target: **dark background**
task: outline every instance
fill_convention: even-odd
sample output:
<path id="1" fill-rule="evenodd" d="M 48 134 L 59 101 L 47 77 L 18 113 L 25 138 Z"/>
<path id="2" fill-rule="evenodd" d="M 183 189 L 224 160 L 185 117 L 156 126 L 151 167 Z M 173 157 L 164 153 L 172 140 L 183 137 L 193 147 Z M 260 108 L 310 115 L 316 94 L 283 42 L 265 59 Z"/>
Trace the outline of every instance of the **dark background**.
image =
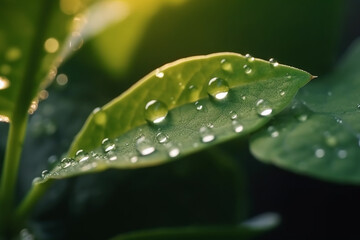
<path id="1" fill-rule="evenodd" d="M 281 226 L 258 239 L 294 240 L 313 239 L 360 239 L 358 229 L 360 187 L 331 183 L 295 174 L 259 162 L 250 155 L 245 141 L 236 141 L 222 147 L 235 160 L 225 164 L 212 159 L 208 153 L 198 154 L 178 162 L 154 168 L 131 171 L 112 171 L 57 182 L 39 205 L 30 223 L 31 229 L 43 239 L 105 239 L 117 233 L 143 228 L 198 224 L 233 223 L 239 219 L 244 219 L 244 213 L 249 217 L 266 212 L 278 212 L 282 218 Z M 187 56 L 223 51 L 250 53 L 256 57 L 267 59 L 274 56 L 279 62 L 301 68 L 321 77 L 332 70 L 353 40 L 360 36 L 360 1 L 313 0 L 295 1 L 276 0 L 240 1 L 200 0 L 188 2 L 178 8 L 167 7 L 150 20 L 140 43 L 129 60 L 131 64 L 125 71 L 120 73 L 107 69 L 97 57 L 99 51 L 96 38 L 85 44 L 58 72 L 68 74 L 69 82 L 66 86 L 60 86 L 55 83 L 49 88 L 49 99 L 40 103 L 38 111 L 31 117 L 21 166 L 18 197 L 23 196 L 29 187 L 33 178 L 40 175 L 42 170 L 50 167 L 48 161 L 49 157 L 60 159 L 92 109 L 103 105 L 152 70 L 166 63 Z M 5 136 L 1 135 L 0 140 L 2 157 L 5 144 Z M 7 125 L 1 124 L 1 132 L 6 132 Z M 113 28 L 103 33 L 112 36 Z"/>

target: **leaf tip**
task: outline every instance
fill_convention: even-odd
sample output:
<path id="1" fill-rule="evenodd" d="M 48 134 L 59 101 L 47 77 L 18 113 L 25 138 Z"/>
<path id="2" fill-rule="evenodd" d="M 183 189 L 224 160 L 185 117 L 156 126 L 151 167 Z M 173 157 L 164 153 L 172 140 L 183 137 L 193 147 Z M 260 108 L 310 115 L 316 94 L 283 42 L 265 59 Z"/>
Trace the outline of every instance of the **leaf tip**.
<path id="1" fill-rule="evenodd" d="M 310 81 L 311 80 L 318 78 L 318 76 L 311 75 Z"/>

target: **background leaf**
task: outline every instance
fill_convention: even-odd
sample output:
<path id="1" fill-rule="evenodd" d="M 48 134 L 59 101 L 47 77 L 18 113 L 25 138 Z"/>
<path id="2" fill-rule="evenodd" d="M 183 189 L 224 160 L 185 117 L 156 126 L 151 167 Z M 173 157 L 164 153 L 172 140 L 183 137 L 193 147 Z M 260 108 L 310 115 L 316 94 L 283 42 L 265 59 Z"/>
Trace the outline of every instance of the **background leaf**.
<path id="1" fill-rule="evenodd" d="M 38 93 L 41 89 L 45 88 L 56 75 L 58 66 L 72 53 L 80 48 L 85 40 L 102 30 L 104 27 L 112 22 L 121 20 L 127 13 L 127 6 L 113 1 L 106 1 L 96 4 L 81 14 L 76 10 L 70 13 L 63 10 L 62 3 L 66 1 L 52 1 L 36 0 L 35 2 L 19 1 L 15 3 L 10 1 L 2 1 L 0 7 L 1 24 L 0 27 L 0 98 L 0 120 L 7 121 L 11 119 L 15 108 L 21 109 L 20 112 L 26 112 L 29 108 L 29 113 L 33 113 L 36 109 L 39 98 Z M 107 14 L 105 18 L 100 16 Z M 74 16 L 75 12 L 79 14 Z"/>
<path id="2" fill-rule="evenodd" d="M 327 76 L 314 81 L 301 91 L 292 107 L 276 118 L 268 128 L 255 135 L 251 142 L 251 149 L 255 156 L 264 161 L 300 173 L 331 181 L 359 184 L 360 180 L 359 164 L 360 150 L 360 127 L 359 123 L 360 111 L 360 84 L 359 80 L 360 74 L 360 44 L 358 39 L 349 50 L 345 58 L 335 71 Z"/>
<path id="3" fill-rule="evenodd" d="M 299 88 L 311 79 L 311 75 L 300 70 L 282 65 L 272 61 L 268 62 L 235 54 L 225 53 L 191 58 L 178 61 L 172 64 L 166 65 L 147 76 L 132 88 L 111 102 L 102 109 L 97 109 L 90 117 L 75 141 L 68 155 L 76 159 L 66 158 L 47 174 L 44 179 L 67 177 L 87 172 L 100 171 L 109 167 L 122 168 L 130 168 L 156 165 L 161 163 L 208 147 L 233 138 L 247 134 L 257 129 L 270 120 L 269 116 L 278 113 L 289 103 Z M 145 106 L 155 98 L 160 104 L 158 109 L 144 111 Z M 160 116 L 166 118 L 159 123 L 153 122 L 146 124 L 145 116 L 149 122 Z M 85 152 L 95 148 L 102 143 L 102 147 L 90 153 Z M 171 110 L 169 114 L 165 102 Z M 145 115 L 150 112 L 150 117 Z M 220 100 L 218 94 L 222 94 Z"/>

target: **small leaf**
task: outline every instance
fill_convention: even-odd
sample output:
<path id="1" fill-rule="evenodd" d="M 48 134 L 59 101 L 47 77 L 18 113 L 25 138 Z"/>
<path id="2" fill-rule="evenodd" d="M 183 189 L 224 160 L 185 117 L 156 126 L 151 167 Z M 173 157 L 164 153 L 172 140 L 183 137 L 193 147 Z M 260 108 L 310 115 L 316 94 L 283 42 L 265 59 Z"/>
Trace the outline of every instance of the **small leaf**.
<path id="1" fill-rule="evenodd" d="M 110 168 L 136 168 L 161 164 L 236 137 L 244 136 L 267 123 L 272 115 L 277 114 L 291 101 L 298 89 L 311 80 L 311 75 L 298 69 L 232 53 L 219 53 L 206 56 L 187 58 L 164 66 L 151 73 L 123 94 L 102 108 L 95 109 L 78 135 L 72 145 L 67 158 L 63 159 L 44 179 L 68 177 L 89 172 L 95 172 Z"/>
<path id="2" fill-rule="evenodd" d="M 30 108 L 29 112 L 32 113 L 36 110 L 38 98 L 37 96 L 39 91 L 47 86 L 52 79 L 56 76 L 59 65 L 71 54 L 80 48 L 85 40 L 101 31 L 105 26 L 113 22 L 122 20 L 128 13 L 128 9 L 126 5 L 113 1 L 106 1 L 94 4 L 88 9 L 81 13 L 75 10 L 71 12 L 64 10 L 64 6 L 57 1 L 37 0 L 31 2 L 22 0 L 17 2 L 9 1 L 1 1 L 0 6 L 0 114 L 0 120 L 9 121 L 13 118 L 14 112 L 18 109 L 18 114 L 25 112 Z"/>
<path id="3" fill-rule="evenodd" d="M 350 49 L 346 57 L 334 72 L 323 78 L 317 79 L 301 91 L 290 109 L 279 115 L 276 119 L 268 128 L 263 130 L 254 136 L 251 141 L 251 150 L 256 157 L 265 162 L 274 164 L 285 169 L 331 181 L 360 184 L 360 167 L 359 163 L 360 153 L 360 80 L 360 44 L 359 39 Z"/>

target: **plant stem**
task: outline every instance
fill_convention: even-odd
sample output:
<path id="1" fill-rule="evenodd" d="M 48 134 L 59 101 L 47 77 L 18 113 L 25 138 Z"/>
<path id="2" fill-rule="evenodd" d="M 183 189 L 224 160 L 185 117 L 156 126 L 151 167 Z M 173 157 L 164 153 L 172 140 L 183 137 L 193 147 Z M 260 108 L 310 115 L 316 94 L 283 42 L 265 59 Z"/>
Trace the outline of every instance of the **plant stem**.
<path id="1" fill-rule="evenodd" d="M 5 229 L 11 221 L 12 215 L 14 208 L 14 199 L 18 173 L 18 169 L 25 135 L 28 118 L 26 114 L 23 118 L 18 118 L 19 121 L 13 121 L 10 125 L 10 127 L 6 149 L 4 164 L 1 177 L 0 188 L 0 204 L 1 208 L 0 215 L 0 232 L 7 231 L 9 230 Z"/>
<path id="2" fill-rule="evenodd" d="M 53 180 L 52 181 L 51 179 L 46 182 L 38 184 L 33 184 L 32 187 L 26 196 L 20 204 L 16 210 L 13 220 L 13 225 L 15 229 L 13 230 L 20 230 L 19 228 L 21 227 L 35 205 L 38 201 L 52 184 Z"/>

